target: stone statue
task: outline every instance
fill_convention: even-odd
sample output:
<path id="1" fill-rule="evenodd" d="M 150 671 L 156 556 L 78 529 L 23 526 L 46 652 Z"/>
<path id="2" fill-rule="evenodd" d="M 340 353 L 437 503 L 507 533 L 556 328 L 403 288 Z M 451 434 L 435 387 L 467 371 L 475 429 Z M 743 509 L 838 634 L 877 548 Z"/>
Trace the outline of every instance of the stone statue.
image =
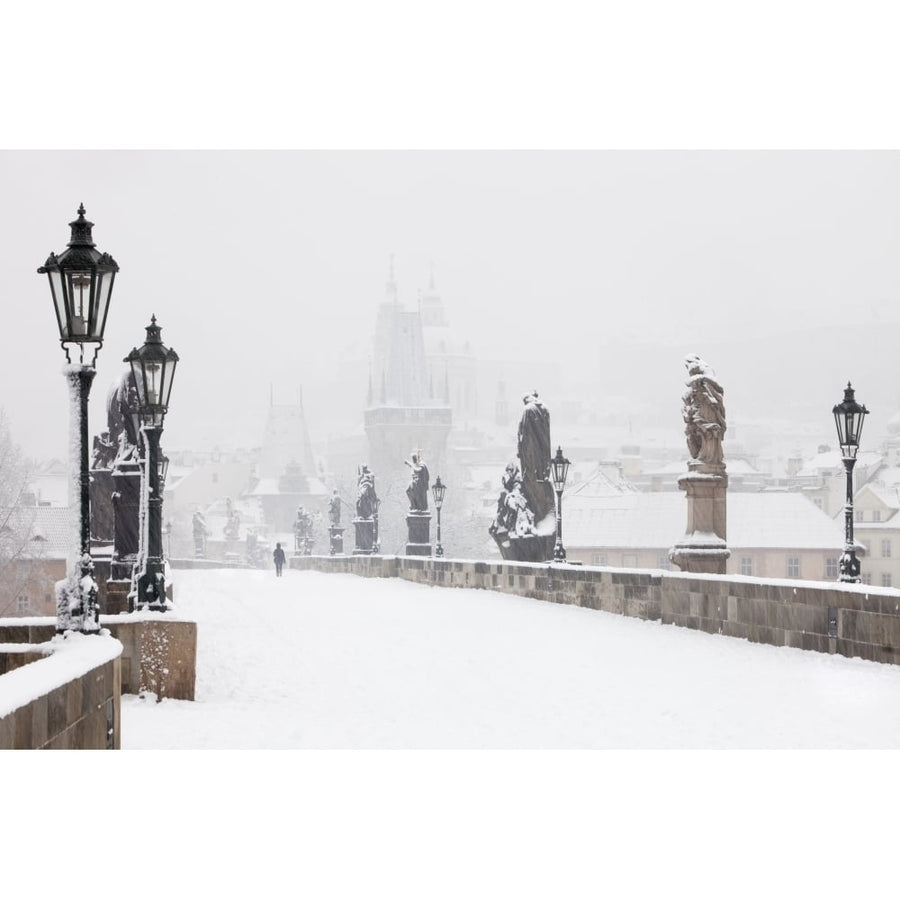
<path id="1" fill-rule="evenodd" d="M 501 479 L 502 489 L 498 499 L 495 517 L 489 529 L 504 559 L 513 559 L 525 561 L 544 561 L 552 558 L 556 531 L 556 508 L 554 491 L 550 477 L 551 457 L 550 414 L 539 399 L 536 390 L 523 396 L 524 407 L 518 426 L 517 444 L 518 462 L 509 462 Z"/>
<path id="2" fill-rule="evenodd" d="M 684 360 L 688 375 L 686 382 L 687 388 L 683 396 L 683 414 L 688 450 L 692 459 L 708 465 L 724 466 L 722 443 L 726 429 L 723 389 L 717 380 L 714 372 L 699 356 L 689 355 Z"/>
<path id="3" fill-rule="evenodd" d="M 521 482 L 516 482 L 508 493 L 506 499 L 506 505 L 513 519 L 513 530 L 517 537 L 522 537 L 534 533 L 534 516 L 521 489 Z"/>
<path id="4" fill-rule="evenodd" d="M 429 472 L 422 458 L 421 449 L 416 453 L 411 453 L 411 460 L 403 460 L 411 469 L 411 479 L 406 491 L 409 500 L 411 512 L 427 512 L 428 504 Z"/>
<path id="5" fill-rule="evenodd" d="M 498 498 L 495 519 L 489 529 L 491 534 L 505 533 L 515 533 L 518 508 L 515 501 L 509 502 L 510 494 L 514 491 L 521 491 L 521 476 L 518 467 L 515 463 L 511 462 L 506 467 L 505 471 L 501 478 L 502 489 Z"/>
<path id="6" fill-rule="evenodd" d="M 356 505 L 357 517 L 365 519 L 371 519 L 377 514 L 378 500 L 374 485 L 374 474 L 363 464 L 360 471 L 358 479 L 358 493 Z"/>
<path id="7" fill-rule="evenodd" d="M 341 501 L 337 489 L 333 489 L 332 497 L 330 498 L 328 511 L 330 524 L 332 526 L 336 526 L 340 525 L 341 519 Z"/>
<path id="8" fill-rule="evenodd" d="M 227 521 L 224 527 L 223 532 L 226 539 L 231 541 L 238 540 L 239 536 L 240 517 L 240 513 L 233 508 L 233 504 L 231 498 L 226 498 L 227 516 Z"/>
<path id="9" fill-rule="evenodd" d="M 204 516 L 199 509 L 194 512 L 192 520 L 192 532 L 195 544 L 195 556 L 202 557 L 205 551 L 205 544 L 208 533 Z"/>
<path id="10" fill-rule="evenodd" d="M 117 443 L 110 439 L 110 431 L 103 431 L 100 436 L 93 437 L 93 443 L 91 465 L 91 469 L 110 469 L 115 461 L 117 454 Z"/>
<path id="11" fill-rule="evenodd" d="M 303 549 L 303 542 L 307 540 L 310 536 L 311 521 L 310 516 L 302 505 L 298 507 L 293 528 L 295 539 L 295 550 Z"/>
<path id="12" fill-rule="evenodd" d="M 117 456 L 127 456 L 130 449 L 138 447 L 139 413 L 138 395 L 130 367 L 112 388 L 107 396 L 108 443 L 118 449 Z"/>
<path id="13" fill-rule="evenodd" d="M 549 413 L 539 400 L 537 392 L 533 391 L 523 397 L 524 409 L 521 416 L 518 428 L 518 454 L 523 478 L 539 482 L 548 480 L 551 456 L 550 424 Z"/>

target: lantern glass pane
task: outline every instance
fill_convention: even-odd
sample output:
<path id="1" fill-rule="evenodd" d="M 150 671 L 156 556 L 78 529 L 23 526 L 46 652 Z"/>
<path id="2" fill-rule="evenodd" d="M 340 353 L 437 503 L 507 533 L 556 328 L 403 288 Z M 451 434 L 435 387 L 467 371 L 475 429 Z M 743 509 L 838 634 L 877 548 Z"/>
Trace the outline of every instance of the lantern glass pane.
<path id="1" fill-rule="evenodd" d="M 839 445 L 843 448 L 845 446 L 846 442 L 844 434 L 844 429 L 843 416 L 841 411 L 839 408 L 835 408 L 834 413 L 837 434 L 838 434 Z"/>
<path id="2" fill-rule="evenodd" d="M 161 405 L 161 395 L 163 364 L 155 360 L 147 360 L 144 364 L 145 385 L 146 399 L 146 405 L 154 406 Z"/>
<path id="3" fill-rule="evenodd" d="M 96 296 L 96 309 L 95 320 L 93 324 L 93 331 L 99 339 L 102 339 L 104 333 L 109 301 L 113 283 L 115 276 L 115 272 L 105 272 L 101 271 L 97 273 Z"/>
<path id="4" fill-rule="evenodd" d="M 174 360 L 170 359 L 165 362 L 163 372 L 162 391 L 161 395 L 162 399 L 161 401 L 163 406 L 168 407 L 174 374 L 176 364 Z"/>
<path id="5" fill-rule="evenodd" d="M 69 302 L 69 325 L 71 338 L 76 339 L 90 337 L 90 314 L 92 281 L 90 272 L 84 271 L 65 271 L 66 286 Z"/>
<path id="6" fill-rule="evenodd" d="M 65 340 L 68 338 L 68 325 L 67 321 L 65 296 L 62 277 L 60 271 L 51 269 L 48 273 L 55 312 L 57 317 L 61 340 Z"/>
<path id="7" fill-rule="evenodd" d="M 140 359 L 132 359 L 131 364 L 133 376 L 138 395 L 138 402 L 140 407 L 146 406 L 145 386 L 143 368 Z"/>

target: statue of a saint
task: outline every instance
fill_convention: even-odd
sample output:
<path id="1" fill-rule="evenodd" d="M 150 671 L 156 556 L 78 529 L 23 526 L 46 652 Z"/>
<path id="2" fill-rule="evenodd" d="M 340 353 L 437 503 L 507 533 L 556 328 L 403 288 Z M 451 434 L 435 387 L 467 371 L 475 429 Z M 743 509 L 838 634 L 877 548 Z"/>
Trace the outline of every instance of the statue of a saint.
<path id="1" fill-rule="evenodd" d="M 138 429 L 139 407 L 137 391 L 130 367 L 112 388 L 107 397 L 108 443 L 117 448 L 118 456 L 129 456 L 128 451 L 138 446 Z"/>
<path id="2" fill-rule="evenodd" d="M 227 520 L 223 529 L 223 533 L 226 540 L 235 541 L 239 539 L 240 517 L 240 513 L 234 509 L 231 498 L 226 498 L 226 512 Z"/>
<path id="3" fill-rule="evenodd" d="M 411 469 L 411 479 L 406 491 L 409 500 L 411 512 L 427 512 L 428 505 L 429 472 L 422 458 L 421 449 L 417 452 L 411 454 L 411 460 L 403 460 Z"/>
<path id="4" fill-rule="evenodd" d="M 720 466 L 724 464 L 722 442 L 726 429 L 723 389 L 717 380 L 714 371 L 700 357 L 692 354 L 684 358 L 688 376 L 686 381 L 687 389 L 683 396 L 683 414 L 688 450 L 692 458 L 708 465 Z"/>
<path id="5" fill-rule="evenodd" d="M 91 469 L 109 469 L 112 465 L 117 455 L 117 444 L 111 440 L 109 431 L 103 431 L 100 436 L 93 437 L 93 444 L 91 464 Z"/>
<path id="6" fill-rule="evenodd" d="M 328 511 L 329 515 L 329 519 L 331 526 L 336 526 L 340 525 L 341 517 L 341 501 L 337 489 L 334 489 L 329 502 L 329 507 Z"/>
<path id="7" fill-rule="evenodd" d="M 537 391 L 533 391 L 523 397 L 524 409 L 521 416 L 518 428 L 518 453 L 523 479 L 539 482 L 548 480 L 552 452 L 551 448 L 549 412 L 538 399 Z"/>
<path id="8" fill-rule="evenodd" d="M 507 502 L 513 490 L 521 491 L 521 475 L 518 468 L 514 462 L 509 462 L 501 479 L 502 489 L 497 502 L 497 508 L 494 521 L 489 529 L 491 534 L 515 532 L 516 528 L 517 508 L 516 504 Z"/>
<path id="9" fill-rule="evenodd" d="M 309 513 L 301 506 L 297 506 L 297 516 L 294 520 L 294 550 L 301 550 L 303 543 L 309 535 Z"/>
<path id="10" fill-rule="evenodd" d="M 194 513 L 192 519 L 192 533 L 195 544 L 195 556 L 202 557 L 205 551 L 205 544 L 208 533 L 204 516 L 198 508 Z"/>
<path id="11" fill-rule="evenodd" d="M 377 514 L 378 501 L 374 485 L 374 474 L 363 464 L 360 471 L 358 479 L 358 493 L 356 507 L 358 518 L 371 519 Z"/>

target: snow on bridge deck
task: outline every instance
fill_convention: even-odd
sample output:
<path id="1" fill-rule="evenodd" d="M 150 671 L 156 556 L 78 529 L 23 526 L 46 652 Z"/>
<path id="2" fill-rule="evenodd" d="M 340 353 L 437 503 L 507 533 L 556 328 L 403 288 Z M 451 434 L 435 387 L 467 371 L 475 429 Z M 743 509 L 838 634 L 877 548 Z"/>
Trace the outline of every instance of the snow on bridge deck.
<path id="1" fill-rule="evenodd" d="M 162 701 L 123 696 L 122 748 L 687 748 L 900 747 L 900 667 L 759 644 L 599 612 L 485 591 L 421 586 L 406 581 L 289 571 L 280 579 L 260 570 L 179 571 L 175 590 L 180 612 L 198 621 L 197 701 Z"/>

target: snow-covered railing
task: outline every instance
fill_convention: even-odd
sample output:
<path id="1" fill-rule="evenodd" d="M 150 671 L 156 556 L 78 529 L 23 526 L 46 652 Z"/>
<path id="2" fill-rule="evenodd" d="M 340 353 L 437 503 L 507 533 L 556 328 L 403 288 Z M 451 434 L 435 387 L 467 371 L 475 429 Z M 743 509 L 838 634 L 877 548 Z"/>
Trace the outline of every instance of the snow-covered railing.
<path id="1" fill-rule="evenodd" d="M 89 635 L 71 633 L 64 637 L 58 636 L 43 644 L 0 643 L 0 729 L 0 749 L 21 748 L 95 749 L 116 748 L 120 745 L 119 724 L 121 688 L 121 665 L 122 643 L 107 634 Z"/>
<path id="2" fill-rule="evenodd" d="M 889 663 L 900 663 L 900 590 L 839 583 L 684 573 L 676 571 L 626 569 L 558 564 L 440 559 L 416 557 L 359 555 L 291 557 L 290 568 L 355 574 L 370 577 L 396 577 L 437 586 L 489 589 L 554 602 L 575 605 L 780 646 L 787 646 Z"/>

